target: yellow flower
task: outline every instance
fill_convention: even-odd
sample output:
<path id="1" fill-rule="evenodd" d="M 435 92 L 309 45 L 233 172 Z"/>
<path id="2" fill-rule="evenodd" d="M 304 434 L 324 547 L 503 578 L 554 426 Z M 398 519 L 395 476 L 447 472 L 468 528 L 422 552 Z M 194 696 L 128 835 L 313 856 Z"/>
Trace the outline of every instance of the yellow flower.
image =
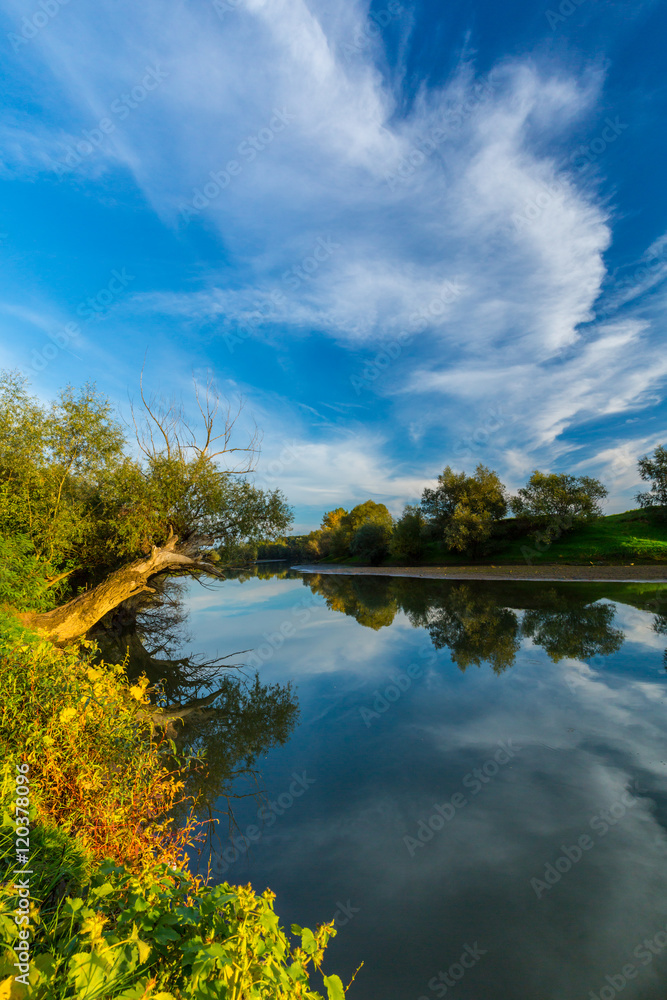
<path id="1" fill-rule="evenodd" d="M 66 724 L 70 721 L 77 716 L 77 709 L 69 707 L 62 710 L 59 714 L 59 718 L 62 724 Z"/>

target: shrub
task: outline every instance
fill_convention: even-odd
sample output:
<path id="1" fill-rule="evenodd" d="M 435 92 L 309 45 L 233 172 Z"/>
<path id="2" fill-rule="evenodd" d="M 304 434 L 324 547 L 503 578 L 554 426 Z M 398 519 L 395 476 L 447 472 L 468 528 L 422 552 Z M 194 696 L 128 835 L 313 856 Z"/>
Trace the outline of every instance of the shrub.
<path id="1" fill-rule="evenodd" d="M 426 548 L 425 527 L 425 518 L 418 507 L 411 505 L 406 505 L 400 518 L 396 524 L 390 543 L 390 553 L 393 557 L 403 559 L 418 559 L 423 556 Z"/>
<path id="2" fill-rule="evenodd" d="M 381 523 L 369 521 L 361 525 L 356 531 L 352 538 L 350 549 L 351 554 L 372 565 L 379 565 L 386 557 L 389 551 L 389 543 L 392 535 L 389 527 Z"/>
<path id="3" fill-rule="evenodd" d="M 184 824 L 175 823 L 172 811 L 182 798 L 186 769 L 199 759 L 178 760 L 173 742 L 154 738 L 147 710 L 147 679 L 129 684 L 123 666 L 94 663 L 92 643 L 62 650 L 32 634 L 6 614 L 0 616 L 0 739 L 3 767 L 0 855 L 6 861 L 14 849 L 15 829 L 10 795 L 17 763 L 27 764 L 30 793 L 30 914 L 32 963 L 28 991 L 14 981 L 18 927 L 12 915 L 19 903 L 10 880 L 3 885 L 0 930 L 6 949 L 0 959 L 0 997 L 30 996 L 32 1000 L 149 1000 L 181 1000 L 319 997 L 308 985 L 309 965 L 320 966 L 323 951 L 334 930 L 329 923 L 315 931 L 293 927 L 301 945 L 291 944 L 279 926 L 270 891 L 256 897 L 250 887 L 208 886 L 188 872 L 186 852 L 203 830 L 191 811 Z M 341 1000 L 345 992 L 337 976 L 323 977 L 331 1000 Z"/>

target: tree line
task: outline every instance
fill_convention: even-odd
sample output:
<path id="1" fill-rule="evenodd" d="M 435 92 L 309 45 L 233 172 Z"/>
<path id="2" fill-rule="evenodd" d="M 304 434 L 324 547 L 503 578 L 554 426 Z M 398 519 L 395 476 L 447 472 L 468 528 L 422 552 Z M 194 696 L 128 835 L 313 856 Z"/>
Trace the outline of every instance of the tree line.
<path id="1" fill-rule="evenodd" d="M 446 467 L 433 488 L 425 488 L 419 504 L 406 504 L 400 518 L 394 519 L 384 504 L 369 500 L 349 510 L 339 507 L 325 513 L 319 528 L 307 535 L 285 540 L 287 545 L 259 546 L 260 558 L 300 557 L 315 561 L 328 558 L 343 559 L 356 556 L 363 562 L 378 565 L 387 557 L 402 560 L 418 560 L 424 557 L 430 543 L 435 542 L 452 552 L 474 558 L 488 553 L 504 542 L 527 535 L 532 531 L 544 531 L 551 537 L 560 535 L 601 516 L 608 490 L 600 480 L 592 477 L 534 471 L 526 484 L 512 497 L 496 472 L 479 463 L 472 476 Z M 667 512 L 667 448 L 658 445 L 652 455 L 639 458 L 638 468 L 641 479 L 651 484 L 650 489 L 635 496 L 641 508 L 658 507 Z"/>

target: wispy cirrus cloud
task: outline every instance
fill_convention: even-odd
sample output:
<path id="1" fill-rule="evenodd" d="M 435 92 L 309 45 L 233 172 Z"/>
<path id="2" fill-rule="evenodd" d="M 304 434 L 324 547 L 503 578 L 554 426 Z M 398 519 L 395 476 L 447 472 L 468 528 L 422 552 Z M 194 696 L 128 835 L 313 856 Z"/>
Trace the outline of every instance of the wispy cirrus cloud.
<path id="1" fill-rule="evenodd" d="M 402 9 L 385 29 L 399 53 L 389 66 L 381 32 L 367 32 L 369 8 L 353 1 L 332 9 L 302 0 L 245 0 L 220 18 L 213 5 L 131 3 L 122 0 L 102 18 L 65 8 L 17 58 L 25 64 L 33 94 L 53 85 L 59 99 L 47 125 L 28 114 L 11 122 L 6 144 L 14 177 L 47 173 L 57 145 L 96 125 L 119 94 L 130 93 L 147 64 L 162 66 L 165 81 L 120 123 L 106 142 L 60 185 L 94 184 L 101 174 L 126 170 L 167 231 L 193 259 L 189 277 L 176 288 L 158 282 L 127 297 L 112 310 L 115 323 L 153 330 L 163 317 L 190 330 L 207 328 L 214 364 L 232 371 L 243 351 L 268 353 L 320 334 L 361 362 L 403 331 L 416 332 L 409 347 L 367 391 L 382 404 L 385 424 L 368 432 L 359 448 L 349 442 L 359 425 L 342 416 L 327 440 L 302 417 L 296 428 L 321 487 L 292 476 L 289 483 L 305 504 L 326 493 L 360 489 L 379 495 L 411 495 L 415 480 L 431 479 L 436 448 L 439 464 L 455 460 L 453 446 L 489 407 L 502 407 L 503 423 L 494 436 L 491 463 L 517 479 L 536 465 L 591 460 L 612 472 L 616 451 L 574 440 L 578 430 L 592 421 L 640 412 L 662 392 L 667 369 L 656 349 L 660 334 L 658 312 L 646 313 L 645 296 L 656 291 L 666 275 L 660 240 L 643 255 L 657 264 L 616 291 L 606 261 L 614 240 L 615 208 L 603 190 L 605 159 L 600 154 L 592 172 L 575 167 L 582 130 L 597 138 L 610 111 L 600 103 L 606 77 L 596 64 L 577 69 L 554 58 L 501 57 L 483 74 L 465 57 L 445 82 L 406 89 L 406 57 L 417 14 Z M 244 345 L 232 354 L 224 337 L 243 326 L 251 331 Z M 351 389 L 325 398 L 332 405 L 359 401 Z M 19 0 L 2 0 L 4 12 L 20 19 Z M 312 269 L 318 240 L 333 248 Z M 202 208 L 184 216 L 197 191 L 203 192 Z M 616 133 L 616 145 L 631 142 L 631 126 Z M 398 436 L 411 443 L 409 453 L 395 444 Z M 369 39 L 350 52 L 349 38 Z M 278 112 L 285 127 L 270 127 Z M 221 172 L 229 179 L 211 187 Z M 443 308 L 425 309 L 440 298 Z M 409 467 L 405 477 L 390 470 Z"/>

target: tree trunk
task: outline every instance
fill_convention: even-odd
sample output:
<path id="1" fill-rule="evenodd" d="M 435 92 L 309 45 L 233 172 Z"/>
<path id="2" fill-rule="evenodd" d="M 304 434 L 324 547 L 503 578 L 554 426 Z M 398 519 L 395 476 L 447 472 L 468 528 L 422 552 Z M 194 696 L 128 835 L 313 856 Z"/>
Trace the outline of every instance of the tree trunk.
<path id="1" fill-rule="evenodd" d="M 106 614 L 124 601 L 141 593 L 153 590 L 148 585 L 148 580 L 155 575 L 171 571 L 199 570 L 215 576 L 222 575 L 216 567 L 184 551 L 176 551 L 177 537 L 173 535 L 164 546 L 159 548 L 154 546 L 149 557 L 134 562 L 110 574 L 102 583 L 52 611 L 41 613 L 28 612 L 18 616 L 19 620 L 28 627 L 38 630 L 54 642 L 63 643 L 79 638 L 84 635 Z"/>

